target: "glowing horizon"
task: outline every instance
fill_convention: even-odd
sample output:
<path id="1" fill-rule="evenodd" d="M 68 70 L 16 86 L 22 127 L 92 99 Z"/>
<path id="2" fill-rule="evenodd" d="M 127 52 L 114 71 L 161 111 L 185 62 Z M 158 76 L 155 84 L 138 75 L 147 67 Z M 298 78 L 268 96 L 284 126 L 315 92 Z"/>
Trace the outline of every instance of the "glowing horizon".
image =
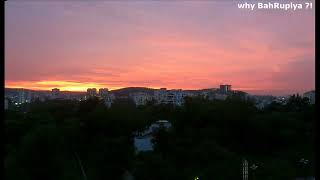
<path id="1" fill-rule="evenodd" d="M 84 91 L 88 88 L 107 88 L 111 90 L 127 87 L 138 87 L 180 89 L 198 89 L 215 88 L 222 84 L 231 84 L 234 89 L 241 90 L 251 93 L 280 95 L 284 94 L 301 93 L 315 88 L 315 15 L 314 10 L 286 11 L 275 10 L 257 11 L 239 10 L 235 1 L 218 2 L 214 1 L 196 2 L 142 2 L 138 1 L 126 2 L 80 2 L 76 3 L 64 2 L 10 2 L 5 3 L 5 88 L 22 88 L 40 90 L 50 90 L 54 88 L 70 91 Z"/>
<path id="2" fill-rule="evenodd" d="M 38 82 L 32 82 L 34 83 L 26 82 L 18 82 L 19 85 L 9 85 L 4 88 L 19 88 L 33 90 L 37 90 L 50 91 L 55 88 L 57 88 L 61 91 L 85 92 L 86 92 L 88 88 L 95 88 L 99 91 L 99 88 L 107 88 L 110 90 L 115 90 L 123 88 L 130 88 L 125 86 L 121 87 L 106 87 L 106 86 L 102 84 L 88 83 L 75 82 L 67 81 L 42 81 Z M 153 86 L 149 87 L 145 86 L 129 86 L 132 87 L 140 87 L 156 89 L 164 88 L 171 89 L 195 90 L 205 89 L 207 88 L 194 88 L 168 87 L 163 87 Z M 247 92 L 255 92 L 264 91 L 261 89 L 249 88 L 243 87 L 232 87 L 233 90 L 235 90 Z M 207 87 L 210 88 L 219 88 L 219 86 L 215 86 L 217 87 Z M 269 93 L 265 94 L 266 95 Z"/>

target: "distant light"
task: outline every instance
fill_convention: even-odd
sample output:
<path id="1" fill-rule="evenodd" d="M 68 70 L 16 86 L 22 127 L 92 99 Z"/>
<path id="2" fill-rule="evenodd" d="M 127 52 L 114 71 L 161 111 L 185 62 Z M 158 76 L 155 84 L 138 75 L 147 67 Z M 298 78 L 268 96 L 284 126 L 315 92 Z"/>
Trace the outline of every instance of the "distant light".
<path id="1" fill-rule="evenodd" d="M 199 180 L 199 177 L 195 177 L 195 179 L 193 180 Z"/>
<path id="2" fill-rule="evenodd" d="M 18 103 L 15 103 L 15 105 L 18 105 Z"/>

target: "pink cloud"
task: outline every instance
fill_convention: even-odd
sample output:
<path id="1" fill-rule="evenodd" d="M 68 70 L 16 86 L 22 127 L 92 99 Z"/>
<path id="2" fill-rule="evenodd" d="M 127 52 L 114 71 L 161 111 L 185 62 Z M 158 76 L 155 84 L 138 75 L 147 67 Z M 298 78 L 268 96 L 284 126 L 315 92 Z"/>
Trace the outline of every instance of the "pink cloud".
<path id="1" fill-rule="evenodd" d="M 29 87 L 40 87 L 36 82 L 63 82 L 56 85 L 60 87 L 65 82 L 76 82 L 83 86 L 90 83 L 111 88 L 117 87 L 138 86 L 197 89 L 202 88 L 216 87 L 221 83 L 231 83 L 234 87 L 252 92 L 273 93 L 288 93 L 306 90 L 314 88 L 314 24 L 314 12 L 310 11 L 289 12 L 259 11 L 250 12 L 237 9 L 234 1 L 218 2 L 138 2 L 134 3 L 108 2 L 82 3 L 73 4 L 60 2 L 52 3 L 8 3 L 6 7 L 5 76 L 6 86 L 11 86 L 24 84 Z"/>

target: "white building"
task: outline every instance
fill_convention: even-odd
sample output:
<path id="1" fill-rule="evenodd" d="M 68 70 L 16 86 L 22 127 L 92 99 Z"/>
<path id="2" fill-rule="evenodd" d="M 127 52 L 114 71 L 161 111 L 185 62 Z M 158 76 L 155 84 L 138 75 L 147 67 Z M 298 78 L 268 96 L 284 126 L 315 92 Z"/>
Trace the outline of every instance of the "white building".
<path id="1" fill-rule="evenodd" d="M 99 98 L 103 100 L 105 105 L 108 107 L 111 107 L 111 105 L 113 102 L 115 98 L 114 94 L 111 94 L 108 89 L 109 88 L 100 88 L 98 94 Z M 95 95 L 94 94 L 94 92 L 91 92 L 92 95 L 91 96 Z"/>
<path id="2" fill-rule="evenodd" d="M 155 122 L 144 131 L 142 132 L 136 132 L 135 135 L 134 140 L 134 144 L 136 151 L 136 152 L 147 151 L 152 151 L 153 149 L 153 145 L 152 141 L 153 137 L 153 133 L 160 128 L 164 128 L 167 130 L 171 128 L 172 126 L 170 122 L 166 120 L 160 120 L 156 122 Z"/>
<path id="3" fill-rule="evenodd" d="M 165 103 L 167 98 L 166 95 L 167 90 L 166 88 L 162 88 L 160 89 L 155 91 L 154 94 L 154 99 L 157 103 L 161 104 L 159 103 Z"/>
<path id="4" fill-rule="evenodd" d="M 155 101 L 159 104 L 163 103 L 164 104 L 172 104 L 180 106 L 184 103 L 184 98 L 186 95 L 181 89 L 175 90 L 167 90 L 166 88 L 162 88 L 159 90 L 155 91 L 154 96 Z"/>
<path id="5" fill-rule="evenodd" d="M 137 106 L 142 105 L 146 105 L 147 102 L 152 100 L 152 96 L 148 95 L 147 93 L 139 92 L 138 93 L 134 93 L 129 96 L 133 99 L 134 102 Z"/>
<path id="6" fill-rule="evenodd" d="M 167 91 L 167 97 L 166 101 L 168 101 L 165 103 L 172 104 L 180 106 L 184 103 L 184 94 L 181 89 L 177 90 L 171 90 Z"/>
<path id="7" fill-rule="evenodd" d="M 309 103 L 311 104 L 315 104 L 315 91 L 313 90 L 314 91 L 309 91 L 303 94 L 303 97 L 305 97 L 309 99 Z"/>

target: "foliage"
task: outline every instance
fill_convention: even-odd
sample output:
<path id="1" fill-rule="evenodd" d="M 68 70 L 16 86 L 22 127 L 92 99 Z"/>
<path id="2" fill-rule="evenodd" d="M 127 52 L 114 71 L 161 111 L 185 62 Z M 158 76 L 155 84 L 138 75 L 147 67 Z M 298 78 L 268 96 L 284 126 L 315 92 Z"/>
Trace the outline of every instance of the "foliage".
<path id="1" fill-rule="evenodd" d="M 238 96 L 229 97 L 224 101 L 215 100 L 211 101 L 200 97 L 186 98 L 184 105 L 180 107 L 169 105 L 150 103 L 144 106 L 136 107 L 131 101 L 117 100 L 109 109 L 98 99 L 91 99 L 84 101 L 73 101 L 59 100 L 55 101 L 35 102 L 16 109 L 6 111 L 5 118 L 5 166 L 6 178 L 11 180 L 23 178 L 28 179 L 83 179 L 79 161 L 75 154 L 78 155 L 88 179 L 120 179 L 125 171 L 131 172 L 137 179 L 156 180 L 185 179 L 193 179 L 197 176 L 201 179 L 241 179 L 241 161 L 243 157 L 247 158 L 250 164 L 255 163 L 259 166 L 254 175 L 259 179 L 288 179 L 306 174 L 310 175 L 314 174 L 312 162 L 307 166 L 301 167 L 299 159 L 304 158 L 314 160 L 313 145 L 313 124 L 315 120 L 315 108 L 298 95 L 290 96 L 289 102 L 285 105 L 274 103 L 262 110 L 256 109 L 253 103 Z M 173 124 L 173 128 L 169 130 L 161 129 L 154 134 L 154 151 L 135 154 L 133 144 L 133 132 L 141 131 L 158 119 L 167 119 Z"/>

